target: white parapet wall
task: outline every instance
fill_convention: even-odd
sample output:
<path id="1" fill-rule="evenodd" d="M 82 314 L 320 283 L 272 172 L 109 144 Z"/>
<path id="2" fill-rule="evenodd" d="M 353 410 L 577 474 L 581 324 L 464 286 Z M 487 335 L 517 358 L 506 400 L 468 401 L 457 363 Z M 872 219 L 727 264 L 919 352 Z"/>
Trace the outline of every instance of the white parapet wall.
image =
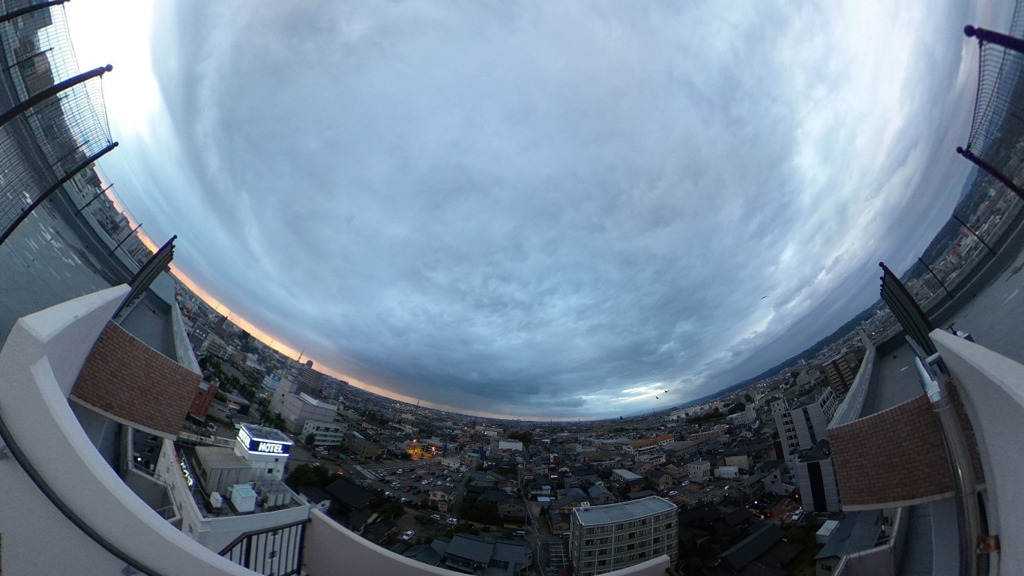
<path id="1" fill-rule="evenodd" d="M 307 528 L 304 561 L 308 576 L 358 575 L 363 576 L 457 576 L 461 573 L 438 567 L 427 565 L 384 549 L 366 540 L 335 522 L 318 510 L 311 510 L 310 523 Z M 622 570 L 608 573 L 608 576 L 665 576 L 670 563 L 669 556 L 662 556 Z"/>
<path id="2" fill-rule="evenodd" d="M 218 556 L 182 534 L 135 495 L 96 451 L 72 412 L 67 396 L 92 346 L 129 289 L 122 285 L 69 301 L 18 320 L 0 352 L 0 425 L 5 446 L 0 451 L 0 485 L 5 493 L 0 500 L 0 550 L 5 574 L 102 575 L 140 573 L 157 575 L 250 576 L 254 573 Z"/>
<path id="3" fill-rule="evenodd" d="M 930 335 L 952 376 L 975 433 L 985 475 L 987 515 L 990 532 L 1000 536 L 1000 552 L 991 555 L 992 574 L 1019 574 L 1024 573 L 1024 492 L 1020 485 L 1024 476 L 1024 458 L 1021 451 L 1021 437 L 1024 432 L 1024 366 L 984 347 L 936 329 Z"/>

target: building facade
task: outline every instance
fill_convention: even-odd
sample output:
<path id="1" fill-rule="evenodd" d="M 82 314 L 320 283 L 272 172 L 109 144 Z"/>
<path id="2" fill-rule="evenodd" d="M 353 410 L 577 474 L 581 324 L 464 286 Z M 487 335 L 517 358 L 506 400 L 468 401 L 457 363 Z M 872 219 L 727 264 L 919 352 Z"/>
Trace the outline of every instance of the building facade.
<path id="1" fill-rule="evenodd" d="M 821 440 L 815 447 L 802 453 L 793 468 L 798 487 L 800 491 L 802 508 L 806 513 L 828 513 L 841 511 L 840 495 L 835 470 L 827 440 Z"/>
<path id="2" fill-rule="evenodd" d="M 345 432 L 347 431 L 347 425 L 342 423 L 314 420 L 310 419 L 305 421 L 301 434 L 303 441 L 311 434 L 313 435 L 313 446 L 340 446 L 343 444 Z"/>
<path id="3" fill-rule="evenodd" d="M 337 412 L 337 406 L 329 403 L 318 400 L 307 394 L 301 392 L 298 394 L 284 393 L 281 397 L 279 413 L 284 420 L 289 431 L 294 434 L 301 432 L 307 420 L 315 420 L 328 422 L 333 421 Z M 275 398 L 279 395 L 275 394 Z"/>
<path id="4" fill-rule="evenodd" d="M 830 387 L 824 386 L 794 401 L 785 398 L 774 401 L 771 405 L 773 415 L 779 435 L 784 455 L 788 460 L 799 452 L 813 448 L 819 441 L 828 439 L 827 427 L 839 406 L 838 398 Z"/>
<path id="5" fill-rule="evenodd" d="M 569 542 L 571 563 L 575 576 L 592 576 L 626 568 L 663 555 L 668 555 L 674 563 L 677 558 L 677 509 L 674 503 L 659 497 L 651 497 L 638 500 L 602 506 L 587 506 L 575 508 L 571 515 L 570 537 Z"/>

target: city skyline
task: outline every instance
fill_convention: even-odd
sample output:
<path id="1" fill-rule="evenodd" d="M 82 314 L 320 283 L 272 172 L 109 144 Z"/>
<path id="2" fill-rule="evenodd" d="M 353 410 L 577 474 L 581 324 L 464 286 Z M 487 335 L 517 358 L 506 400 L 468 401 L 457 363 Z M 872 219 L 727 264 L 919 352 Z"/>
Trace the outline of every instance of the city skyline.
<path id="1" fill-rule="evenodd" d="M 102 165 L 128 206 L 157 238 L 179 233 L 178 267 L 236 315 L 340 376 L 436 405 L 522 417 L 601 418 L 668 408 L 733 384 L 803 350 L 876 300 L 877 260 L 908 267 L 949 215 L 971 167 L 952 152 L 967 136 L 973 99 L 976 47 L 959 32 L 965 23 L 1004 22 L 1006 7 L 949 5 L 831 8 L 741 7 L 728 14 L 624 11 L 609 7 L 476 7 L 449 13 L 443 4 L 401 9 L 321 8 L 314 12 L 218 6 L 205 15 L 187 6 L 118 7 L 88 26 L 75 21 L 98 6 L 67 8 L 81 62 L 115 64 L 104 83 L 112 130 L 126 146 Z"/>

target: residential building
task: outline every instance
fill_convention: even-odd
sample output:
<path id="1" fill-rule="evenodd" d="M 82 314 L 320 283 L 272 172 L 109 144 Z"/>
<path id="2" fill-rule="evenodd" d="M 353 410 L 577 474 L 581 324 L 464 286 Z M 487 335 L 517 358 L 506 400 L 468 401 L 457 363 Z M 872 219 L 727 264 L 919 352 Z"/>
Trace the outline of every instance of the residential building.
<path id="1" fill-rule="evenodd" d="M 202 381 L 197 389 L 191 405 L 189 409 L 189 416 L 200 422 L 204 422 L 211 403 L 217 392 L 218 386 L 205 381 Z"/>
<path id="2" fill-rule="evenodd" d="M 696 460 L 686 464 L 686 474 L 689 479 L 694 482 L 702 482 L 711 478 L 712 471 L 710 462 L 703 460 Z"/>
<path id="3" fill-rule="evenodd" d="M 796 400 L 782 398 L 772 402 L 771 407 L 785 457 L 790 458 L 800 451 L 813 448 L 819 440 L 828 439 L 827 427 L 839 405 L 838 399 L 830 387 L 824 386 Z"/>
<path id="4" fill-rule="evenodd" d="M 829 385 L 839 397 L 845 396 L 853 382 L 856 375 L 856 357 L 851 354 L 843 354 L 827 362 L 822 366 L 822 370 L 827 378 Z"/>
<path id="5" fill-rule="evenodd" d="M 300 393 L 304 393 L 314 399 L 319 397 L 323 384 L 324 378 L 324 374 L 312 368 L 312 361 L 308 361 L 304 367 L 298 385 Z"/>
<path id="6" fill-rule="evenodd" d="M 442 565 L 458 572 L 473 574 L 499 574 L 513 576 L 520 574 L 532 564 L 532 553 L 530 547 L 523 541 L 501 540 L 461 533 L 453 536 L 449 543 L 440 542 L 443 547 Z"/>
<path id="7" fill-rule="evenodd" d="M 377 458 L 382 452 L 380 446 L 364 437 L 359 433 L 355 431 L 349 430 L 344 435 L 343 447 L 359 457 L 369 459 Z"/>
<path id="8" fill-rule="evenodd" d="M 576 576 L 592 576 L 626 568 L 661 555 L 667 555 L 674 561 L 677 556 L 677 506 L 666 499 L 655 496 L 638 500 L 600 506 L 585 506 L 574 509 L 571 516 L 569 547 L 571 565 Z"/>
<path id="9" fill-rule="evenodd" d="M 800 491 L 802 508 L 806 512 L 828 513 L 841 511 L 840 498 L 836 475 L 827 440 L 821 440 L 811 449 L 800 453 L 799 457 L 794 466 L 794 474 Z"/>
<path id="10" fill-rule="evenodd" d="M 303 392 L 298 394 L 284 393 L 281 397 L 279 413 L 284 420 L 289 431 L 294 434 L 300 433 L 308 419 L 326 422 L 333 421 L 337 412 L 337 405 L 318 400 Z M 280 396 L 275 393 L 275 397 Z"/>
<path id="11" fill-rule="evenodd" d="M 500 440 L 498 446 L 498 451 L 523 451 L 523 445 L 521 441 L 517 440 Z"/>
<path id="12" fill-rule="evenodd" d="M 313 435 L 313 446 L 341 446 L 344 441 L 344 436 L 347 430 L 347 424 L 342 423 L 314 420 L 310 419 L 305 422 L 300 436 L 303 441 L 311 434 Z"/>

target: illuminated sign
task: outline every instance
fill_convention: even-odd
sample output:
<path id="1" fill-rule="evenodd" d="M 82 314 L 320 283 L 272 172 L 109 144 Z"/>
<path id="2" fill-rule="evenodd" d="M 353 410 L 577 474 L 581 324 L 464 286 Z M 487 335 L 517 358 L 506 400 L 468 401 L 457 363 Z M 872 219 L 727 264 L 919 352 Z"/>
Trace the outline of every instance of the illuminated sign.
<path id="1" fill-rule="evenodd" d="M 194 482 L 184 460 L 180 460 L 180 466 L 187 486 L 191 488 L 193 486 Z"/>
<path id="2" fill-rule="evenodd" d="M 291 443 L 256 438 L 252 438 L 244 427 L 239 429 L 237 438 L 249 453 L 272 454 L 288 455 L 290 449 Z"/>

